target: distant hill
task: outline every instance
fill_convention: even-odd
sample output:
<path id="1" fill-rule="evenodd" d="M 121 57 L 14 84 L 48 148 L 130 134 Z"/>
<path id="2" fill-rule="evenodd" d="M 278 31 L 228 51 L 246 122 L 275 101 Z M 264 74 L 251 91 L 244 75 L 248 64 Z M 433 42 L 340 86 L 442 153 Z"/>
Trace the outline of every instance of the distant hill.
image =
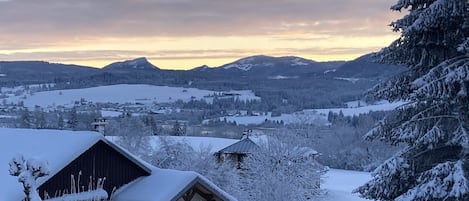
<path id="1" fill-rule="evenodd" d="M 149 62 L 145 57 L 140 57 L 142 58 L 131 59 L 133 60 L 128 60 L 120 62 L 116 62 L 108 65 L 103 68 L 102 70 L 108 72 L 124 72 L 147 71 L 151 71 L 160 70 L 160 69 Z"/>
<path id="2" fill-rule="evenodd" d="M 0 61 L 0 82 L 15 81 L 19 83 L 42 83 L 48 81 L 52 81 L 58 79 L 66 79 L 72 77 L 83 77 L 93 75 L 99 73 L 100 70 L 92 67 L 54 63 L 52 63 L 41 61 Z"/>
<path id="3" fill-rule="evenodd" d="M 133 83 L 145 82 L 143 83 L 154 82 L 160 84 L 164 84 L 168 82 L 179 83 L 187 83 L 195 80 L 214 81 L 219 80 L 225 82 L 234 81 L 242 79 L 271 80 L 297 79 L 302 77 L 309 79 L 313 77 L 322 76 L 352 78 L 387 78 L 406 69 L 403 67 L 392 65 L 380 64 L 373 61 L 372 54 L 368 54 L 351 61 L 346 62 L 342 61 L 320 62 L 293 56 L 277 57 L 260 55 L 243 58 L 227 64 L 212 68 L 204 65 L 187 71 L 169 70 L 162 70 L 143 57 L 125 61 L 116 62 L 108 65 L 101 69 L 86 66 L 59 64 L 40 61 L 8 61 L 0 62 L 0 82 L 21 84 L 22 83 L 40 83 L 57 81 L 64 81 L 77 78 L 84 79 L 87 77 L 94 80 L 101 80 L 105 79 L 108 82 L 118 79 L 123 81 L 117 83 L 126 82 L 132 80 Z"/>
<path id="4" fill-rule="evenodd" d="M 317 62 L 299 57 L 290 56 L 282 57 L 276 57 L 260 55 L 258 56 L 253 56 L 240 59 L 236 61 L 219 67 L 225 69 L 236 69 L 245 71 L 256 70 L 260 68 L 266 68 L 275 69 L 273 68 L 301 67 L 315 65 L 317 64 Z"/>
<path id="5" fill-rule="evenodd" d="M 335 68 L 345 62 L 319 62 L 299 57 L 292 56 L 276 57 L 261 55 L 246 57 L 218 67 L 210 68 L 203 66 L 194 69 L 191 71 L 196 71 L 209 72 L 219 74 L 223 74 L 257 78 L 268 79 L 287 79 L 301 76 L 307 73 L 318 73 L 326 70 Z"/>
<path id="6" fill-rule="evenodd" d="M 386 78 L 402 72 L 406 70 L 406 68 L 402 66 L 393 65 L 385 64 L 378 63 L 374 61 L 373 54 L 367 54 L 356 59 L 345 63 L 338 67 L 334 72 L 330 72 L 330 74 L 337 77 L 356 78 Z"/>

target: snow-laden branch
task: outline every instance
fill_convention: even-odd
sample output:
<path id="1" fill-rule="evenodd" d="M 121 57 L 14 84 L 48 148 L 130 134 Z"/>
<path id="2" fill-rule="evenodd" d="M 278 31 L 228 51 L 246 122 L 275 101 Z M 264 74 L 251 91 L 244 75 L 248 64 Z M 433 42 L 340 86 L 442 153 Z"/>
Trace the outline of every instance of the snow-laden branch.
<path id="1" fill-rule="evenodd" d="M 24 156 L 18 154 L 18 155 L 14 156 L 8 165 L 10 166 L 9 171 L 10 175 L 18 177 L 18 181 L 23 184 L 23 190 L 26 196 L 25 201 L 42 201 L 38 194 L 36 190 L 37 186 L 36 180 L 41 177 L 48 175 L 50 171 L 49 172 L 48 166 L 46 161 L 39 160 L 31 158 L 32 159 L 25 160 Z"/>

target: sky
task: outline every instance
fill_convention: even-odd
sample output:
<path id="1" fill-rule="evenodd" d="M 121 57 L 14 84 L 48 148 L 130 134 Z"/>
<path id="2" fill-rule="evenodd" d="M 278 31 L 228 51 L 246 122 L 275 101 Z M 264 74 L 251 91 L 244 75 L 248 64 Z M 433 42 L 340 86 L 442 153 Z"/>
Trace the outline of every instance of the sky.
<path id="1" fill-rule="evenodd" d="M 219 66 L 243 57 L 255 55 L 288 56 L 293 55 L 318 61 L 351 60 L 361 55 L 379 50 L 398 38 L 398 33 L 393 33 L 388 25 L 402 14 L 388 10 L 395 0 L 163 0 L 0 0 L 0 60 L 12 61 L 19 60 L 38 60 L 101 67 L 113 62 L 146 56 L 155 66 L 166 69 L 188 69 L 202 65 Z"/>

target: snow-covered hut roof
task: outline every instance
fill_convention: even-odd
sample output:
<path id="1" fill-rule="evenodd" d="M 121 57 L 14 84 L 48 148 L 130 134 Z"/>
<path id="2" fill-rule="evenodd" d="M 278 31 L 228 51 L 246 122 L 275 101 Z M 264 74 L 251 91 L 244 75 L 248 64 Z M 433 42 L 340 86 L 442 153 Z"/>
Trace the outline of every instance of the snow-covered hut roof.
<path id="1" fill-rule="evenodd" d="M 22 185 L 17 180 L 18 178 L 10 175 L 8 169 L 8 165 L 12 158 L 19 154 L 23 155 L 26 160 L 32 158 L 47 161 L 50 172 L 48 176 L 42 177 L 38 179 L 38 185 L 42 184 L 58 172 L 77 157 L 97 142 L 102 139 L 102 135 L 96 132 L 76 131 L 43 130 L 21 129 L 0 128 L 0 167 L 5 167 L 0 169 L 0 200 L 21 200 L 24 196 Z"/>
<path id="2" fill-rule="evenodd" d="M 237 200 L 225 192 L 201 175 L 195 172 L 189 171 L 183 171 L 164 169 L 153 167 L 152 170 L 152 175 L 140 178 L 123 187 L 115 193 L 112 199 L 115 201 L 126 201 L 130 200 L 135 201 L 175 201 L 179 198 L 193 186 L 197 183 L 203 186 L 225 201 L 235 201 Z"/>
<path id="3" fill-rule="evenodd" d="M 252 153 L 254 150 L 259 148 L 259 146 L 248 137 L 245 138 L 231 145 L 220 150 L 219 153 L 226 153 L 231 154 L 229 153 L 245 154 Z"/>

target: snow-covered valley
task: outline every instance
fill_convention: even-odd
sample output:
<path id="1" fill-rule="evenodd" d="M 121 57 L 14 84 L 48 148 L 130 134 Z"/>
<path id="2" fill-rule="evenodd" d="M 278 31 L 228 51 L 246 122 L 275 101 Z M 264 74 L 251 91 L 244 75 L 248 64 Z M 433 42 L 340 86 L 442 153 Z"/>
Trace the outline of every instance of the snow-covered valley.
<path id="1" fill-rule="evenodd" d="M 220 121 L 235 122 L 239 125 L 258 125 L 263 123 L 266 121 L 281 122 L 284 124 L 307 124 L 326 125 L 329 123 L 327 119 L 328 115 L 330 112 L 338 114 L 341 113 L 345 116 L 357 116 L 361 114 L 366 114 L 370 112 L 377 111 L 389 111 L 394 109 L 407 103 L 403 101 L 395 102 L 380 101 L 373 104 L 361 106 L 338 108 L 311 109 L 307 109 L 289 114 L 272 115 L 272 113 L 249 115 L 244 114 L 238 115 L 225 116 L 219 118 Z M 203 123 L 207 124 L 211 120 L 205 120 Z"/>
<path id="2" fill-rule="evenodd" d="M 79 89 L 71 89 L 34 92 L 26 90 L 22 93 L 19 92 L 22 88 L 15 89 L 7 88 L 1 90 L 6 91 L 4 100 L 8 103 L 17 103 L 21 101 L 26 106 L 33 110 L 36 105 L 45 108 L 58 106 L 73 107 L 77 102 L 106 103 L 112 103 L 123 104 L 127 103 L 134 104 L 173 103 L 179 100 L 186 102 L 193 100 L 204 100 L 209 103 L 212 102 L 214 97 L 217 96 L 220 98 L 233 98 L 241 100 L 259 100 L 260 98 L 255 96 L 253 92 L 248 90 L 240 91 L 213 91 L 190 88 L 162 86 L 145 85 L 137 84 L 124 84 L 120 85 L 113 85 Z"/>

